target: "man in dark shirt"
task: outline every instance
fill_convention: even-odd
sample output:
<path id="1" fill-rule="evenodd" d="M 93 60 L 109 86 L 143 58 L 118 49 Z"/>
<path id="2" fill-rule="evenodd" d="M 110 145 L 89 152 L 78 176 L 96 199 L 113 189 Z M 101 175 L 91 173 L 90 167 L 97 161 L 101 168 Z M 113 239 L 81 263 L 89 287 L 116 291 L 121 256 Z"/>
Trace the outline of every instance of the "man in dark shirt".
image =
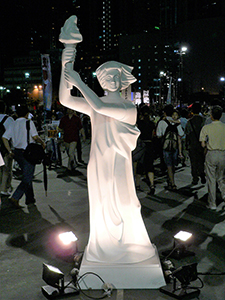
<path id="1" fill-rule="evenodd" d="M 152 195 L 155 193 L 154 176 L 154 149 L 153 138 L 155 130 L 155 126 L 154 122 L 150 120 L 150 110 L 148 106 L 144 105 L 141 109 L 141 113 L 137 121 L 137 125 L 141 133 L 139 138 L 137 146 L 133 153 L 133 157 L 135 173 L 136 189 L 140 191 L 140 178 L 142 174 L 145 174 L 150 186 L 150 190 L 148 194 Z"/>
<path id="2" fill-rule="evenodd" d="M 67 111 L 67 115 L 61 118 L 59 126 L 59 130 L 61 130 L 65 133 L 63 138 L 67 153 L 69 158 L 68 161 L 68 170 L 72 170 L 76 168 L 77 164 L 75 156 L 75 151 L 79 137 L 79 131 L 80 131 L 83 137 L 84 142 L 85 140 L 85 136 L 84 129 L 83 129 L 80 117 L 78 117 L 74 111 L 75 110 L 68 109 Z"/>
<path id="3" fill-rule="evenodd" d="M 204 163 L 205 159 L 204 150 L 201 145 L 199 141 L 199 136 L 201 129 L 204 125 L 205 119 L 199 114 L 201 111 L 201 104 L 198 102 L 194 103 L 193 102 L 192 108 L 193 116 L 190 120 L 189 119 L 185 128 L 186 140 L 186 146 L 188 150 L 190 159 L 191 167 L 192 180 L 192 184 L 194 185 L 198 184 L 199 178 L 200 176 L 201 180 L 201 183 L 204 184 L 206 183 L 204 168 Z"/>

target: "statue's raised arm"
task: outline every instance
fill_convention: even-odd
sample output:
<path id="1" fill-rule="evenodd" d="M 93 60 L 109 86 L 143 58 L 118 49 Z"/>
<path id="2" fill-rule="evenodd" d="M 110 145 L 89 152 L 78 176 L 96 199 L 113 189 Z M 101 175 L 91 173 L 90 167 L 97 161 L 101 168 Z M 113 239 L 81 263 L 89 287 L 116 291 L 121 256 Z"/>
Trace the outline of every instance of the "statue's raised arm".
<path id="1" fill-rule="evenodd" d="M 73 66 L 76 53 L 76 44 L 83 40 L 78 33 L 79 31 L 76 24 L 76 17 L 72 16 L 66 21 L 64 26 L 61 30 L 60 41 L 64 43 L 65 47 L 62 57 L 62 73 L 60 87 L 60 102 L 66 106 L 90 115 L 92 109 L 96 112 L 119 120 L 123 120 L 133 124 L 135 123 L 136 115 L 134 106 L 129 100 L 128 102 L 121 98 L 120 94 L 120 90 L 127 87 L 136 80 L 131 73 L 133 68 L 124 64 L 113 61 L 110 61 L 100 66 L 96 71 L 97 77 L 102 88 L 107 91 L 107 97 L 100 98 L 82 81 L 78 73 L 73 70 Z M 72 98 L 68 90 L 74 85 L 82 94 L 84 98 L 74 97 Z M 131 110 L 133 117 L 130 117 Z M 91 107 L 87 108 L 87 103 Z"/>

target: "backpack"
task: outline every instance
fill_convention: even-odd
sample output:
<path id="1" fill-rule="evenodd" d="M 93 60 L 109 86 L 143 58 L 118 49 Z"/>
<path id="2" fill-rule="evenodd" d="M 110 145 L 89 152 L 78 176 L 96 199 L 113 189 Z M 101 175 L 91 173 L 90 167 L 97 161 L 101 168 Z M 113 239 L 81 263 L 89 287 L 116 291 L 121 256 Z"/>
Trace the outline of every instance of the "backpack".
<path id="1" fill-rule="evenodd" d="M 8 117 L 9 116 L 5 115 L 0 123 L 0 151 L 2 156 L 4 157 L 8 152 L 4 145 L 3 140 L 2 142 L 2 137 L 6 129 L 4 125 L 5 122 Z"/>
<path id="2" fill-rule="evenodd" d="M 43 148 L 40 144 L 33 143 L 29 143 L 29 137 L 30 125 L 30 121 L 28 120 L 26 121 L 27 137 L 27 142 L 28 144 L 23 154 L 26 160 L 32 164 L 34 165 L 39 164 L 40 164 L 44 161 L 45 157 L 45 152 Z"/>
<path id="3" fill-rule="evenodd" d="M 177 126 L 180 124 L 174 124 L 170 123 L 167 119 L 164 120 L 168 125 L 165 132 L 163 140 L 163 150 L 170 152 L 175 152 L 178 148 L 178 131 Z"/>

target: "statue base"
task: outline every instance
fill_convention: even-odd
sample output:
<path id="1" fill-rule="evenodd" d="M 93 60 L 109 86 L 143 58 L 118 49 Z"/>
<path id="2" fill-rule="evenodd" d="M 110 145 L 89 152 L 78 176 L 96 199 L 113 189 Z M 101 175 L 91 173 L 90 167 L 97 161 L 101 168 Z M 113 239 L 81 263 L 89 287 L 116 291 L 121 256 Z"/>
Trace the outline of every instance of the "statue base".
<path id="1" fill-rule="evenodd" d="M 161 287 L 166 285 L 157 250 L 155 248 L 155 255 L 149 259 L 138 263 L 128 264 L 121 264 L 99 263 L 90 262 L 85 259 L 85 252 L 83 257 L 79 273 L 79 276 L 81 276 L 88 272 L 92 272 L 101 277 L 105 283 L 113 284 L 111 285 L 116 289 L 157 289 Z M 90 288 L 96 290 L 101 290 L 103 284 L 100 279 L 96 276 L 92 274 L 87 274 L 89 275 L 83 277 L 79 283 L 82 290 L 86 290 Z"/>

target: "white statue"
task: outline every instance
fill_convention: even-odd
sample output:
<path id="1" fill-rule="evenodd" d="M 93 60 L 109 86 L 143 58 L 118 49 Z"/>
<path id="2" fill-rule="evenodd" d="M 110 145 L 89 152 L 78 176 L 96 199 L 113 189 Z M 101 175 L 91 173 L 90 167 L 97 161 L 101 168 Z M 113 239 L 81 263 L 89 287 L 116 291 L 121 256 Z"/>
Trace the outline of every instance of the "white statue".
<path id="1" fill-rule="evenodd" d="M 0 152 L 0 167 L 4 165 L 5 164 L 2 156 Z"/>
<path id="2" fill-rule="evenodd" d="M 149 238 L 140 212 L 141 206 L 136 194 L 133 176 L 131 151 L 135 148 L 137 139 L 139 135 L 139 131 L 135 125 L 137 112 L 135 106 L 131 101 L 121 98 L 120 90 L 127 87 L 136 80 L 131 74 L 132 67 L 113 61 L 106 62 L 96 70 L 97 77 L 103 89 L 107 91 L 107 96 L 99 98 L 81 79 L 78 73 L 73 70 L 76 51 L 76 44 L 83 40 L 76 25 L 76 17 L 72 16 L 66 22 L 60 34 L 60 40 L 65 46 L 62 57 L 62 72 L 60 86 L 59 97 L 61 104 L 71 109 L 81 112 L 90 116 L 92 127 L 91 149 L 87 172 L 90 214 L 90 232 L 89 241 L 86 250 L 86 260 L 91 262 L 122 263 L 134 263 L 143 261 L 155 255 L 155 249 Z M 77 97 L 71 96 L 69 86 L 74 85 L 82 93 L 83 97 Z"/>

